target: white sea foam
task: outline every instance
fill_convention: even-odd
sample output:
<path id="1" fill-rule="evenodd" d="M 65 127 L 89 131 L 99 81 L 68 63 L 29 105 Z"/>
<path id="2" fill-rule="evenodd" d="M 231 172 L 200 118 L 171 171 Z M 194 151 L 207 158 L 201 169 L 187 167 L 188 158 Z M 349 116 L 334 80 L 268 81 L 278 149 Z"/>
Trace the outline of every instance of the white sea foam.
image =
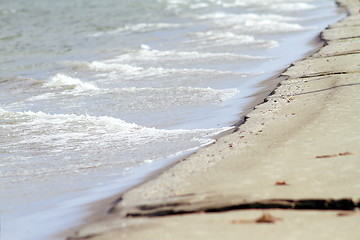
<path id="1" fill-rule="evenodd" d="M 124 31 L 137 32 L 142 32 L 156 30 L 163 29 L 176 28 L 181 26 L 180 24 L 168 23 L 140 23 L 136 24 L 129 24 L 116 30 L 116 31 L 120 32 Z"/>
<path id="2" fill-rule="evenodd" d="M 2 117 L 11 119 L 18 122 L 18 126 L 22 127 L 29 126 L 27 130 L 35 133 L 39 130 L 44 129 L 41 131 L 42 137 L 48 140 L 54 140 L 61 135 L 64 138 L 78 138 L 87 141 L 94 138 L 98 134 L 114 134 L 119 133 L 119 137 L 124 137 L 125 140 L 129 136 L 133 137 L 127 141 L 135 141 L 141 139 L 142 132 L 153 133 L 163 133 L 172 132 L 172 131 L 143 127 L 133 123 L 128 123 L 120 119 L 106 116 L 94 117 L 96 116 L 69 114 L 49 114 L 42 112 L 34 112 L 30 111 L 22 112 L 11 112 L 0 108 L 0 113 Z M 39 142 L 43 143 L 45 139 L 41 139 L 34 137 L 36 138 L 28 138 L 23 141 L 17 142 L 20 143 Z M 7 125 L 6 122 L 2 125 L 11 129 L 14 125 Z M 93 134 L 93 137 L 89 136 L 82 138 L 83 133 L 85 135 Z M 188 130 L 174 130 L 173 132 L 183 132 Z M 56 130 L 56 133 L 52 132 L 46 132 L 46 130 Z M 54 141 L 48 144 L 54 144 Z M 67 131 L 70 135 L 66 135 Z M 137 135 L 136 132 L 140 132 Z"/>
<path id="3" fill-rule="evenodd" d="M 117 63 L 115 59 L 108 61 L 78 62 L 75 61 L 66 63 L 67 66 L 73 67 L 75 71 L 88 73 L 90 70 L 93 77 L 92 82 L 98 86 L 105 88 L 134 87 L 170 87 L 185 86 L 204 87 L 211 86 L 211 84 L 228 80 L 233 80 L 245 82 L 249 80 L 251 76 L 258 76 L 264 73 L 262 72 L 244 72 L 224 71 L 211 69 L 201 68 L 179 68 L 153 67 L 139 67 L 133 64 L 121 63 Z"/>
<path id="4" fill-rule="evenodd" d="M 152 76 L 157 76 L 157 77 L 165 75 L 178 74 L 188 75 L 195 74 L 223 75 L 230 75 L 238 77 L 243 77 L 251 75 L 255 75 L 255 73 L 247 74 L 249 73 L 237 73 L 230 71 L 223 71 L 208 69 L 193 69 L 181 68 L 179 69 L 173 68 L 151 67 L 147 68 L 131 65 L 130 64 L 116 63 L 116 59 L 112 60 L 104 61 L 82 62 L 68 62 L 65 64 L 72 66 L 78 70 L 84 69 L 99 72 L 106 72 L 105 76 L 111 76 L 111 73 L 118 73 L 124 76 L 134 76 L 138 77 L 141 76 L 145 77 Z"/>
<path id="5" fill-rule="evenodd" d="M 183 25 L 171 23 L 138 23 L 136 24 L 128 24 L 118 28 L 114 30 L 101 32 L 90 34 L 89 37 L 97 37 L 101 36 L 105 34 L 109 34 L 128 33 L 138 33 L 154 31 L 159 30 L 169 29 L 181 27 Z"/>
<path id="6" fill-rule="evenodd" d="M 124 54 L 119 56 L 114 59 L 106 61 L 108 63 L 127 63 L 129 64 L 141 62 L 145 62 L 153 64 L 160 63 L 166 64 L 170 62 L 173 63 L 179 63 L 183 62 L 187 63 L 190 61 L 194 62 L 197 61 L 205 62 L 218 61 L 228 61 L 261 60 L 265 58 L 263 57 L 246 55 L 242 55 L 230 53 L 205 53 L 194 51 L 167 51 L 163 51 L 152 49 L 140 49 L 140 50 L 129 53 Z"/>
<path id="7" fill-rule="evenodd" d="M 290 1 L 278 1 L 272 2 L 274 1 L 253 0 L 235 0 L 237 1 L 228 2 L 224 2 L 220 1 L 219 4 L 224 7 L 226 8 L 243 7 L 253 7 L 260 8 L 277 11 L 281 12 L 286 11 L 303 10 L 307 10 L 315 8 L 315 6 L 311 4 L 310 4 L 306 1 L 291 3 L 288 2 Z"/>
<path id="8" fill-rule="evenodd" d="M 294 32 L 303 31 L 311 29 L 311 28 L 304 27 L 298 24 L 289 23 L 285 23 L 276 21 L 268 20 L 263 20 L 259 21 L 253 20 L 249 20 L 242 24 L 239 24 L 233 27 L 233 29 L 258 34 L 270 34 L 283 33 Z"/>
<path id="9" fill-rule="evenodd" d="M 63 74 L 56 74 L 55 76 L 51 78 L 51 80 L 43 85 L 44 87 L 57 88 L 69 90 L 82 91 L 95 90 L 99 89 L 96 86 L 90 83 L 82 82 L 80 79 L 71 77 Z"/>
<path id="10" fill-rule="evenodd" d="M 215 31 L 207 31 L 205 32 L 200 32 L 188 34 L 189 36 L 196 37 L 196 39 L 186 41 L 186 43 L 195 44 L 199 46 L 199 48 L 209 47 L 209 46 L 217 45 L 221 46 L 232 45 L 240 46 L 241 45 L 248 45 L 259 46 L 267 48 L 272 48 L 278 46 L 278 42 L 274 40 L 265 40 L 257 39 L 253 36 L 245 35 L 241 34 L 241 35 L 231 32 Z M 199 44 L 201 40 L 201 44 Z"/>
<path id="11" fill-rule="evenodd" d="M 25 102 L 39 101 L 44 100 L 57 98 L 56 97 L 59 95 L 56 93 L 50 92 L 52 93 L 45 93 L 38 95 L 33 96 L 26 99 Z M 19 105 L 18 103 L 17 105 Z"/>
<path id="12" fill-rule="evenodd" d="M 236 89 L 219 89 L 205 88 L 183 87 L 172 87 L 170 88 L 130 88 L 114 89 L 110 92 L 123 93 L 134 93 L 138 95 L 149 96 L 148 101 L 154 104 L 161 104 L 163 108 L 164 103 L 174 106 L 182 106 L 190 104 L 194 104 L 195 101 L 198 105 L 200 102 L 207 103 L 215 103 L 224 101 L 236 95 L 240 91 Z"/>
<path id="13" fill-rule="evenodd" d="M 263 19 L 278 21 L 285 21 L 287 22 L 292 21 L 296 21 L 300 20 L 300 19 L 293 17 L 286 16 L 274 14 L 256 14 L 252 13 L 242 14 L 234 14 L 222 12 L 216 12 L 209 14 L 199 15 L 194 18 L 199 19 L 212 19 L 210 20 L 222 19 L 226 18 L 227 19 L 233 19 L 239 21 L 237 22 L 241 22 L 249 20 L 265 20 Z"/>
<path id="14" fill-rule="evenodd" d="M 239 90 L 231 88 L 227 89 L 198 88 L 188 87 L 148 88 L 150 87 L 142 88 L 129 87 L 129 88 L 98 89 L 90 94 L 78 94 L 77 92 L 67 91 L 59 93 L 46 93 L 26 99 L 27 102 L 43 101 L 42 102 L 57 100 L 57 102 L 52 104 L 52 108 L 56 106 L 61 109 L 86 108 L 92 111 L 100 111 L 92 106 L 96 104 L 110 105 L 118 111 L 139 111 L 144 112 L 159 109 L 167 110 L 172 109 L 175 107 L 185 107 L 205 105 L 218 104 L 231 98 L 238 94 Z M 69 107 L 68 100 L 72 99 L 72 103 Z M 82 104 L 85 102 L 87 103 L 86 105 Z"/>
<path id="15" fill-rule="evenodd" d="M 42 155 L 46 156 L 46 159 L 35 161 L 26 161 L 25 159 L 17 164 L 16 168 L 10 168 L 1 174 L 4 176 L 20 176 L 11 180 L 18 181 L 26 180 L 27 176 L 32 177 L 49 175 L 59 172 L 75 172 L 92 168 L 103 167 L 105 162 L 112 161 L 112 154 L 115 154 L 117 164 L 122 164 L 131 166 L 133 163 L 127 159 L 128 153 L 136 159 L 136 155 L 133 151 L 153 151 L 152 145 L 161 144 L 187 140 L 186 146 L 183 150 L 204 144 L 208 144 L 215 141 L 207 137 L 218 133 L 229 128 L 217 129 L 179 130 L 165 130 L 145 127 L 132 123 L 128 123 L 122 120 L 116 118 L 104 116 L 97 117 L 85 115 L 65 114 L 49 114 L 41 112 L 11 112 L 0 108 L 0 113 L 1 119 L 0 124 L 1 128 L 9 132 L 9 138 L 5 141 L 0 140 L 2 145 L 3 151 L 13 151 L 17 148 L 17 154 L 24 154 L 34 152 L 38 157 Z M 63 158 L 57 158 L 56 162 L 51 161 L 52 156 L 59 156 L 65 154 Z M 95 157 L 96 161 L 89 161 L 89 156 Z M 166 150 L 162 150 L 168 154 L 172 154 L 173 150 L 169 152 Z M 11 165 L 11 161 L 6 164 L 8 168 Z M 76 158 L 72 159 L 72 154 L 76 154 Z"/>
<path id="16" fill-rule="evenodd" d="M 189 5 L 190 9 L 198 9 L 205 8 L 209 7 L 209 4 L 208 3 L 204 3 L 198 2 L 200 3 L 194 3 Z"/>
<path id="17" fill-rule="evenodd" d="M 313 5 L 308 3 L 303 1 L 304 2 L 291 3 L 287 1 L 284 2 L 276 6 L 270 3 L 267 3 L 263 5 L 272 10 L 279 11 L 283 11 L 283 12 L 287 11 L 291 11 L 308 10 L 313 9 L 316 7 Z M 264 4 L 264 1 L 263 2 Z"/>
<path id="18" fill-rule="evenodd" d="M 0 114 L 3 115 L 10 113 L 4 109 L 0 107 Z"/>
<path id="19" fill-rule="evenodd" d="M 215 5 L 220 6 L 226 8 L 240 8 L 238 7 L 247 8 L 254 8 L 270 10 L 281 12 L 283 11 L 306 10 L 313 9 L 314 5 L 310 4 L 309 1 L 304 0 L 299 2 L 291 2 L 284 0 L 273 1 L 255 0 L 231 0 L 227 1 L 213 0 L 198 1 L 190 0 L 158 0 L 163 3 L 167 5 L 167 10 L 169 10 L 177 12 L 188 9 L 194 9 L 198 6 L 202 8 L 208 7 L 211 5 Z"/>
<path id="20" fill-rule="evenodd" d="M 227 29 L 238 30 L 243 33 L 261 34 L 284 33 L 297 31 L 301 31 L 309 29 L 298 24 L 293 22 L 298 20 L 297 18 L 291 17 L 272 14 L 259 15 L 257 14 L 229 14 L 221 12 L 217 12 L 217 13 L 202 15 L 197 18 L 202 19 L 210 19 L 219 27 L 223 29 Z"/>
<path id="21" fill-rule="evenodd" d="M 84 63 L 85 66 L 89 69 L 95 71 L 103 71 L 107 72 L 112 71 L 121 72 L 125 74 L 134 75 L 138 75 L 142 74 L 147 70 L 141 67 L 135 66 L 134 66 L 127 64 L 122 64 L 112 63 L 108 64 L 103 62 L 98 61 L 94 61 L 90 63 Z"/>

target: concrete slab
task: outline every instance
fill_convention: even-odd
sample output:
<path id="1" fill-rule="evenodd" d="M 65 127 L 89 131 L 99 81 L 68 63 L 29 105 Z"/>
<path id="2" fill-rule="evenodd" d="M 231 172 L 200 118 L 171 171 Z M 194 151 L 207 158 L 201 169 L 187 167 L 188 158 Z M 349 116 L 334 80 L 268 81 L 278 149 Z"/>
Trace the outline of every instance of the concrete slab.
<path id="1" fill-rule="evenodd" d="M 321 37 L 325 40 L 335 40 L 340 39 L 359 38 L 360 36 L 360 26 L 351 26 L 349 25 L 345 27 L 328 29 L 321 34 Z"/>
<path id="2" fill-rule="evenodd" d="M 360 53 L 360 38 L 351 38 L 353 39 L 337 40 L 331 41 L 319 51 L 312 56 L 314 57 L 324 57 L 335 56 L 352 54 L 356 54 Z"/>
<path id="3" fill-rule="evenodd" d="M 283 74 L 292 78 L 301 78 L 321 76 L 336 74 L 358 72 L 360 68 L 360 54 L 354 54 L 341 55 L 321 58 L 317 58 L 313 57 L 297 62 L 293 66 L 286 70 Z"/>
<path id="4" fill-rule="evenodd" d="M 309 239 L 326 240 L 330 239 L 335 240 L 354 240 L 360 238 L 360 231 L 358 227 L 360 220 L 360 216 L 359 212 L 328 211 L 319 213 L 312 211 L 288 211 L 274 210 L 266 212 L 275 218 L 274 222 L 270 223 L 257 223 L 256 221 L 263 216 L 264 211 L 254 210 L 249 210 L 245 211 L 235 211 L 223 213 L 191 214 L 187 215 L 164 217 L 148 220 L 148 224 L 144 225 L 140 225 L 135 229 L 128 227 L 123 227 L 119 221 L 118 225 L 113 227 L 112 231 L 106 231 L 103 236 L 93 232 L 92 240 L 123 240 L 127 239 L 140 240 L 156 240 L 211 239 L 217 240 L 222 239 L 279 239 L 296 240 L 300 239 L 305 240 Z"/>

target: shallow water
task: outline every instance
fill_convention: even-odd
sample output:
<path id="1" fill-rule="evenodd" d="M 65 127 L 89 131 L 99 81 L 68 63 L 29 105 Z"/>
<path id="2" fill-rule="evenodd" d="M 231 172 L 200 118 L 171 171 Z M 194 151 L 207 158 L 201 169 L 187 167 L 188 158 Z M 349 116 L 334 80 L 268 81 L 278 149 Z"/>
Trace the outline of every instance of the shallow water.
<path id="1" fill-rule="evenodd" d="M 260 92 L 269 92 L 274 85 L 266 85 L 265 81 L 315 48 L 314 41 L 320 30 L 341 17 L 333 1 L 305 0 L 301 1 L 227 0 L 159 0 L 155 1 L 124 0 L 80 1 L 22 0 L 2 0 L 0 5 L 0 166 L 2 239 L 55 239 L 54 234 L 80 223 L 85 214 L 81 206 L 124 190 L 140 182 L 152 172 L 170 164 L 181 157 L 213 142 L 216 135 L 232 129 L 231 125 L 238 120 L 260 100 L 256 95 Z"/>

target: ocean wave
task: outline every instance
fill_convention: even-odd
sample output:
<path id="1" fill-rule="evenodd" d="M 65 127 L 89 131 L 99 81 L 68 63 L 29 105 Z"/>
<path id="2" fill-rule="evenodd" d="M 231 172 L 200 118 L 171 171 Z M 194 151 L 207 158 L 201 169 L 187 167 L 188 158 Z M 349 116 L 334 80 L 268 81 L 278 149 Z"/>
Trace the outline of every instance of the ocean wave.
<path id="1" fill-rule="evenodd" d="M 176 12 L 183 11 L 189 9 L 206 8 L 212 6 L 219 6 L 225 8 L 240 8 L 238 7 L 247 8 L 252 8 L 257 7 L 255 8 L 262 9 L 271 10 L 279 12 L 284 12 L 298 10 L 306 10 L 313 9 L 316 7 L 308 2 L 310 1 L 290 2 L 285 0 L 281 0 L 273 2 L 266 1 L 260 0 L 231 0 L 227 1 L 211 0 L 200 1 L 186 0 L 178 1 L 180 0 L 158 0 L 166 5 L 167 10 Z"/>
<path id="2" fill-rule="evenodd" d="M 242 33 L 263 34 L 283 33 L 308 30 L 309 28 L 301 26 L 302 25 L 292 22 L 299 21 L 299 19 L 292 17 L 285 16 L 273 14 L 230 14 L 222 12 L 219 12 L 211 14 L 201 15 L 196 18 L 203 19 L 212 20 L 216 26 L 222 29 L 227 29 L 238 30 Z"/>
<path id="3" fill-rule="evenodd" d="M 181 26 L 183 25 L 172 23 L 139 23 L 135 24 L 128 24 L 113 30 L 100 32 L 94 33 L 87 36 L 92 37 L 97 37 L 101 36 L 105 34 L 109 34 L 128 33 L 137 33 L 148 32 L 152 31 L 169 29 L 182 27 Z"/>
<path id="4" fill-rule="evenodd" d="M 258 56 L 242 55 L 230 53 L 218 53 L 191 51 L 176 51 L 174 50 L 164 51 L 152 49 L 142 49 L 120 55 L 112 59 L 105 61 L 105 63 L 120 63 L 134 65 L 139 65 L 143 64 L 147 67 L 166 67 L 170 66 L 175 67 L 187 66 L 198 63 L 201 64 L 223 61 L 250 61 L 263 60 L 268 58 Z"/>
<path id="5" fill-rule="evenodd" d="M 259 59 L 263 59 L 262 57 L 258 57 L 247 55 L 242 55 L 227 53 L 203 53 L 195 51 L 186 52 L 184 51 L 165 51 L 153 50 L 143 49 L 135 53 L 125 54 L 117 57 L 115 61 L 127 61 L 146 60 L 144 61 L 151 60 L 155 60 L 160 58 L 168 60 L 174 60 L 178 61 L 179 58 L 183 60 L 190 60 L 205 59 L 218 60 L 222 59 L 237 60 L 246 60 Z"/>
<path id="6" fill-rule="evenodd" d="M 178 69 L 174 68 L 152 67 L 146 68 L 132 65 L 128 64 L 116 63 L 116 60 L 110 60 L 106 61 L 102 61 L 82 62 L 66 62 L 65 64 L 73 67 L 77 70 L 89 70 L 97 72 L 118 73 L 127 76 L 137 76 L 135 77 L 144 76 L 159 76 L 175 74 L 189 75 L 194 74 L 200 74 L 223 75 L 231 75 L 235 77 L 244 77 L 252 75 L 255 75 L 255 73 L 238 73 L 230 71 L 224 71 L 208 69 L 190 69 L 184 68 Z"/>
<path id="7" fill-rule="evenodd" d="M 136 88 L 128 88 L 114 89 L 106 92 L 109 93 L 133 93 L 145 96 L 149 96 L 148 101 L 153 102 L 154 98 L 156 98 L 157 103 L 162 103 L 166 102 L 171 105 L 183 105 L 190 104 L 195 101 L 198 103 L 201 102 L 221 102 L 233 97 L 240 91 L 232 88 L 228 89 L 214 89 L 210 88 L 182 87 L 158 88 Z M 170 100 L 168 96 L 170 96 Z"/>
<path id="8" fill-rule="evenodd" d="M 89 70 L 97 72 L 116 73 L 121 73 L 121 75 L 126 76 L 134 76 L 138 77 L 140 76 L 157 75 L 167 71 L 166 69 L 162 68 L 145 68 L 128 64 L 114 63 L 107 63 L 102 61 L 82 62 L 72 61 L 74 62 L 66 62 L 63 64 L 70 66 L 71 66 L 77 71 L 87 71 Z"/>
<path id="9" fill-rule="evenodd" d="M 200 3 L 193 3 L 189 5 L 189 8 L 192 9 L 199 9 L 206 8 L 210 6 L 210 4 L 202 2 L 198 2 Z"/>
<path id="10" fill-rule="evenodd" d="M 193 132 L 204 133 L 213 132 L 217 133 L 223 129 L 204 129 L 186 130 L 182 129 L 174 130 L 170 130 L 151 128 L 138 125 L 134 123 L 129 123 L 117 118 L 106 116 L 99 116 L 99 117 L 87 115 L 65 114 L 50 114 L 39 111 L 39 112 L 28 111 L 22 112 L 13 112 L 0 108 L 1 124 L 4 128 L 13 129 L 21 136 L 27 136 L 31 132 L 35 134 L 33 138 L 27 138 L 18 142 L 19 144 L 26 143 L 41 143 L 53 145 L 57 145 L 57 143 L 65 143 L 62 139 L 68 138 L 77 139 L 86 142 L 96 139 L 96 135 L 115 135 L 129 143 L 135 143 L 141 139 L 145 139 L 143 135 L 153 135 L 153 138 L 159 138 L 168 135 L 185 134 Z M 43 135 L 41 139 L 35 136 L 40 134 Z M 67 147 L 73 148 L 71 145 Z M 16 131 L 15 128 L 20 129 Z M 104 142 L 110 142 L 108 140 Z M 18 124 L 13 124 L 15 122 Z"/>
<path id="11" fill-rule="evenodd" d="M 119 119 L 114 118 L 105 116 L 99 117 L 95 117 L 86 115 L 66 114 L 48 114 L 40 111 L 38 112 L 29 111 L 21 112 L 13 112 L 0 108 L 0 113 L 3 117 L 7 117 L 16 121 L 18 121 L 18 125 L 23 126 L 29 124 L 39 125 L 39 126 L 43 124 L 51 126 L 66 127 L 66 125 L 79 124 L 90 124 L 96 126 L 116 126 L 120 128 L 129 130 L 134 129 L 140 129 L 141 127 L 135 124 L 131 123 L 127 123 Z"/>
<path id="12" fill-rule="evenodd" d="M 303 31 L 313 29 L 308 27 L 304 27 L 299 24 L 289 23 L 280 22 L 271 20 L 262 20 L 258 21 L 254 20 L 249 20 L 241 24 L 237 24 L 232 28 L 235 30 L 240 30 L 243 32 L 251 33 L 256 34 L 270 34 L 285 33 Z M 226 24 L 228 24 L 223 22 L 218 22 L 219 25 Z"/>
<path id="13" fill-rule="evenodd" d="M 247 1 L 239 0 L 234 0 L 236 1 L 228 2 L 222 2 L 219 4 L 225 8 L 244 7 L 249 7 L 247 8 L 253 7 L 267 9 L 282 12 L 298 10 L 308 10 L 313 9 L 316 7 L 306 1 L 290 3 L 287 0 L 281 1 L 272 2 L 260 0 L 251 0 Z"/>
<path id="14" fill-rule="evenodd" d="M 32 177 L 49 175 L 59 172 L 74 172 L 101 167 L 106 167 L 105 163 L 120 164 L 126 166 L 135 164 L 126 157 L 131 156 L 136 160 L 136 155 L 134 151 L 151 154 L 155 145 L 169 144 L 169 148 L 176 146 L 176 142 L 183 141 L 186 146 L 183 150 L 208 144 L 215 141 L 210 137 L 230 128 L 204 129 L 186 130 L 182 129 L 174 130 L 159 129 L 146 127 L 124 121 L 116 118 L 105 116 L 96 117 L 87 115 L 65 114 L 50 114 L 42 112 L 11 112 L 0 108 L 0 127 L 9 133 L 5 139 L 0 139 L 3 152 L 16 152 L 17 155 L 22 155 L 23 161 L 17 163 L 16 167 L 11 167 L 11 161 L 2 162 L 8 167 L 2 173 L 2 177 L 17 176 L 21 177 L 12 180 L 17 181 L 27 180 L 27 176 Z M 164 149 L 165 156 L 180 151 L 173 149 Z M 26 158 L 37 157 L 37 161 L 26 161 Z M 55 162 L 50 161 L 54 156 L 58 156 Z M 90 156 L 92 160 L 88 161 Z"/>
<path id="15" fill-rule="evenodd" d="M 156 67 L 142 67 L 132 64 L 101 61 L 83 62 L 74 61 L 65 63 L 67 67 L 72 67 L 74 71 L 82 74 L 91 75 L 92 83 L 99 87 L 106 88 L 135 87 L 141 88 L 144 87 L 160 87 L 164 88 L 181 86 L 186 87 L 205 87 L 226 81 L 234 81 L 244 83 L 254 77 L 263 74 L 263 72 L 249 72 L 231 71 L 202 68 L 183 68 L 177 68 Z"/>
<path id="16" fill-rule="evenodd" d="M 64 74 L 59 73 L 52 77 L 49 82 L 44 83 L 43 86 L 45 87 L 61 89 L 66 90 L 73 90 L 81 92 L 81 91 L 98 90 L 98 88 L 94 84 L 83 82 L 80 79 L 71 77 Z"/>
<path id="17" fill-rule="evenodd" d="M 200 46 L 197 48 L 204 48 L 215 45 L 223 46 L 230 45 L 238 46 L 242 45 L 246 45 L 259 46 L 267 48 L 273 48 L 279 45 L 277 41 L 273 40 L 265 40 L 257 39 L 253 36 L 240 34 L 235 34 L 234 32 L 212 31 L 208 31 L 202 32 L 191 33 L 187 35 L 191 37 L 196 37 L 196 39 L 191 40 L 187 40 L 185 43 L 197 45 Z M 264 59 L 264 57 L 261 58 Z"/>
<path id="18" fill-rule="evenodd" d="M 208 131 L 213 131 L 218 132 L 229 128 L 219 129 L 220 128 L 212 129 L 203 129 L 187 130 L 183 129 L 171 130 L 144 127 L 134 123 L 129 123 L 117 118 L 106 116 L 95 116 L 71 114 L 50 114 L 39 111 L 37 112 L 30 111 L 20 112 L 13 112 L 0 108 L 0 113 L 2 117 L 1 125 L 8 125 L 9 127 L 13 127 L 31 125 L 36 125 L 33 130 L 36 130 L 36 127 L 40 128 L 47 127 L 61 129 L 72 131 L 92 133 L 103 133 L 116 134 L 121 133 L 122 135 L 126 133 L 139 132 L 140 136 L 144 132 L 148 133 L 177 134 L 195 132 L 199 132 L 208 133 Z M 17 126 L 6 121 L 7 119 L 18 122 Z M 98 131 L 93 132 L 91 128 L 97 128 Z M 29 141 L 37 141 L 39 140 L 29 138 Z M 47 131 L 43 131 L 45 135 Z M 86 137 L 81 139 L 86 140 Z M 115 132 L 114 130 L 120 130 Z M 135 140 L 139 140 L 136 137 Z M 134 91 L 130 89 L 129 91 Z"/>
<path id="19" fill-rule="evenodd" d="M 210 20 L 222 19 L 226 18 L 227 19 L 235 19 L 240 22 L 242 21 L 253 20 L 265 20 L 263 19 L 278 21 L 287 21 L 285 22 L 292 21 L 297 21 L 302 19 L 286 16 L 275 14 L 256 14 L 252 13 L 244 14 L 234 14 L 223 12 L 215 12 L 213 13 L 201 15 L 196 16 L 195 19 L 206 20 L 212 19 Z"/>
<path id="20" fill-rule="evenodd" d="M 55 108 L 68 109 L 85 108 L 91 111 L 99 111 L 97 108 L 93 109 L 92 104 L 112 105 L 118 111 L 144 111 L 158 109 L 171 109 L 175 107 L 182 107 L 197 106 L 207 104 L 218 104 L 231 98 L 238 94 L 239 90 L 231 88 L 227 89 L 198 88 L 194 87 L 179 87 L 157 88 L 144 87 L 142 88 L 131 87 L 127 88 L 115 88 L 109 89 L 103 88 L 99 88 L 89 94 L 87 92 L 77 93 L 79 92 L 66 91 L 53 93 L 45 93 L 26 99 L 26 102 L 32 102 L 41 101 L 47 105 L 51 105 L 51 108 Z M 72 99 L 72 103 L 69 107 L 68 100 Z"/>

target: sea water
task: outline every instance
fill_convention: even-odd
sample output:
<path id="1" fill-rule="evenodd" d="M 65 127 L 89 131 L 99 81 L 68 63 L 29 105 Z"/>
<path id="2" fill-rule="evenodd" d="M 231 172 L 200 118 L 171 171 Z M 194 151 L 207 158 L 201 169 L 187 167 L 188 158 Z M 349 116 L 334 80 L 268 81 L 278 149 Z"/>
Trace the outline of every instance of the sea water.
<path id="1" fill-rule="evenodd" d="M 266 85 L 266 80 L 278 74 L 292 62 L 303 57 L 315 48 L 314 44 L 320 31 L 341 17 L 332 0 L 176 0 L 62 0 L 0 0 L 0 173 L 1 239 L 57 239 L 56 234 L 87 220 L 82 207 L 86 204 L 125 190 L 140 182 L 153 172 L 166 166 L 201 147 L 213 143 L 217 135 L 234 129 L 233 125 L 258 103 L 276 84 Z"/>

